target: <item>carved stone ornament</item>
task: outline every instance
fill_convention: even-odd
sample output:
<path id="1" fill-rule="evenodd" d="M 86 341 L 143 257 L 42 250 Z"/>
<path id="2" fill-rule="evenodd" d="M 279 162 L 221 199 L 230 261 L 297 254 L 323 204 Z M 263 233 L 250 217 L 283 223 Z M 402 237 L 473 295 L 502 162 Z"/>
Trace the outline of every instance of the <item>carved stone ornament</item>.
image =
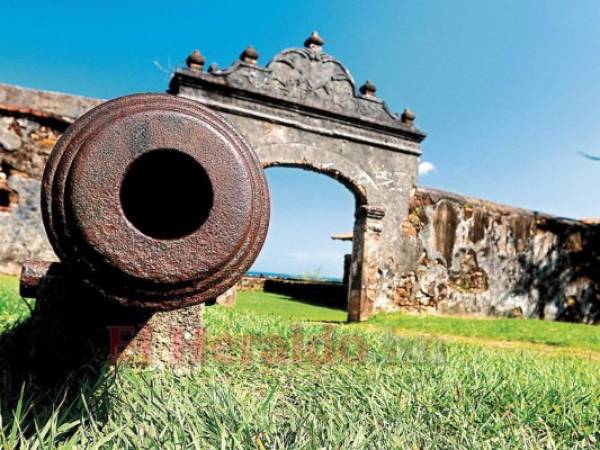
<path id="1" fill-rule="evenodd" d="M 207 73 L 199 73 L 184 69 L 178 70 L 171 82 L 171 91 L 176 91 L 180 84 L 191 86 L 196 85 L 233 88 L 239 93 L 249 93 L 254 96 L 267 97 L 291 104 L 300 105 L 328 112 L 332 112 L 377 124 L 409 131 L 415 134 L 418 141 L 426 136 L 412 125 L 402 121 L 399 116 L 389 111 L 384 102 L 372 95 L 362 95 L 357 92 L 356 84 L 346 67 L 335 58 L 313 46 L 306 48 L 293 48 L 284 50 L 278 54 L 264 67 L 238 60 L 228 68 L 220 70 L 211 70 Z"/>

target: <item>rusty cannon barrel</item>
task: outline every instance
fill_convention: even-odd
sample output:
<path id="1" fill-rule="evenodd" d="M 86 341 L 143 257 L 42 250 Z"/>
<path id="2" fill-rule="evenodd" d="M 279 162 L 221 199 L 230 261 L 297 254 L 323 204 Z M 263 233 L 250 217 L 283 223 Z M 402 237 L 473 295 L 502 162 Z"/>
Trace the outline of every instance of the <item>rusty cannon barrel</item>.
<path id="1" fill-rule="evenodd" d="M 212 300 L 236 283 L 255 260 L 265 240 L 269 218 L 269 195 L 265 177 L 257 156 L 239 133 L 222 117 L 193 101 L 166 94 L 141 94 L 119 98 L 105 103 L 88 112 L 71 125 L 57 143 L 47 163 L 42 182 L 42 209 L 45 228 L 52 247 L 60 259 L 61 271 L 67 271 L 106 301 L 149 312 L 174 310 Z M 48 270 L 48 264 L 27 261 L 22 270 L 21 289 L 24 296 L 34 296 L 38 284 Z"/>

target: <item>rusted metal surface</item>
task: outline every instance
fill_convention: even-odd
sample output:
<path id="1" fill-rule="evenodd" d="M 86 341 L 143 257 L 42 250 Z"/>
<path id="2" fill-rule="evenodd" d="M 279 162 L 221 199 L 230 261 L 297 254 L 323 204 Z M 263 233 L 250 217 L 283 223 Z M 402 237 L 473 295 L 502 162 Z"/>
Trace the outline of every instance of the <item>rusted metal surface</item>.
<path id="1" fill-rule="evenodd" d="M 269 195 L 265 178 L 256 155 L 235 129 L 219 116 L 193 101 L 162 94 L 140 94 L 109 101 L 88 112 L 69 127 L 56 145 L 45 169 L 42 185 L 42 208 L 45 227 L 51 244 L 67 270 L 103 297 L 127 306 L 150 311 L 169 310 L 189 306 L 213 299 L 237 282 L 255 260 L 265 239 L 269 221 Z M 37 266 L 25 265 L 22 283 L 24 293 L 33 295 L 39 274 Z"/>

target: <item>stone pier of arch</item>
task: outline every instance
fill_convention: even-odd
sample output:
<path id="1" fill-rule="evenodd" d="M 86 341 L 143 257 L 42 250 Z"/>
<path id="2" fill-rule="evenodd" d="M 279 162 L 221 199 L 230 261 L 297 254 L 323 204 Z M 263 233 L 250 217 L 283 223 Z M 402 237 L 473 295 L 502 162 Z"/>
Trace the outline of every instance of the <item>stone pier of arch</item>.
<path id="1" fill-rule="evenodd" d="M 264 167 L 287 166 L 316 171 L 339 181 L 353 193 L 356 201 L 348 298 L 349 320 L 361 321 L 380 311 L 407 310 L 467 314 L 534 317 L 596 323 L 600 321 L 599 230 L 597 223 L 564 219 L 418 186 L 418 165 L 424 133 L 415 126 L 415 115 L 409 110 L 394 115 L 377 95 L 375 85 L 368 80 L 358 88 L 346 67 L 325 52 L 323 39 L 313 33 L 303 46 L 284 50 L 261 67 L 256 49 L 247 48 L 236 63 L 227 68 L 207 67 L 199 51 L 189 55 L 186 67 L 176 70 L 167 89 L 171 94 L 194 99 L 225 116 L 256 151 Z M 103 101 L 0 84 L 0 272 L 16 274 L 23 259 L 53 259 L 53 255 L 45 237 L 39 211 L 40 180 L 45 160 L 62 131 L 80 115 Z"/>

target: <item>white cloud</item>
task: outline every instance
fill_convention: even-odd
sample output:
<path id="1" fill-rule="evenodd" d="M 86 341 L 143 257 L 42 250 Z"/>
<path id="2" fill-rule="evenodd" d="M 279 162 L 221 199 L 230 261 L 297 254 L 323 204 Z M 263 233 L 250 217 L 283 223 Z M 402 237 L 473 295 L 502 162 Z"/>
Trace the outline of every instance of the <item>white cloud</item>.
<path id="1" fill-rule="evenodd" d="M 433 171 L 437 170 L 436 169 L 433 163 L 426 161 L 419 163 L 418 171 L 419 175 L 426 175 Z"/>

